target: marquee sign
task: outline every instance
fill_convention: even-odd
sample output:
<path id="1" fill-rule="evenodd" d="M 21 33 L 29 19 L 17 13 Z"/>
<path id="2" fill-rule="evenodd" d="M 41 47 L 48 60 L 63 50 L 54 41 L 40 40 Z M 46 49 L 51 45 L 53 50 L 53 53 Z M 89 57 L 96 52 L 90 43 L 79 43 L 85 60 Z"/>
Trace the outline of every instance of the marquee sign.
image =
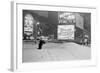
<path id="1" fill-rule="evenodd" d="M 76 23 L 75 14 L 70 12 L 58 12 L 58 19 L 59 23 L 65 23 L 72 24 Z"/>

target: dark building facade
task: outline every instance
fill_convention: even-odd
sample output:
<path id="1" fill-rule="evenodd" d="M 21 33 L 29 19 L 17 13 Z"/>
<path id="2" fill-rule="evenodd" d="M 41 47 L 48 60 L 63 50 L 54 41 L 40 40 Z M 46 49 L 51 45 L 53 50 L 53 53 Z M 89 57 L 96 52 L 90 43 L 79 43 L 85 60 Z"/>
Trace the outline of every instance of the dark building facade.
<path id="1" fill-rule="evenodd" d="M 81 39 L 84 38 L 84 35 L 88 35 L 89 37 L 90 42 L 91 40 L 91 14 L 89 13 L 81 13 L 69 12 L 53 11 L 44 11 L 28 10 L 23 10 L 23 36 L 24 40 L 28 39 L 29 40 L 33 39 L 33 40 L 40 36 L 48 37 L 52 37 L 54 41 L 55 40 L 61 40 L 70 41 L 81 42 Z M 28 35 L 29 37 L 30 38 L 26 38 L 26 36 L 24 35 Z M 25 18 L 26 15 L 26 20 Z"/>

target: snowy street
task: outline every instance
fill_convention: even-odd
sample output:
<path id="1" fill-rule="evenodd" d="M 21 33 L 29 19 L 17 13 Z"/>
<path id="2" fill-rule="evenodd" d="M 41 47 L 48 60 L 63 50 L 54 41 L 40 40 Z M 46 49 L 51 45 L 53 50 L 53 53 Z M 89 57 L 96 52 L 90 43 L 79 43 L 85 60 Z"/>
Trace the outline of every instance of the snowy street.
<path id="1" fill-rule="evenodd" d="M 39 44 L 32 44 L 32 42 L 28 43 L 24 43 L 23 46 L 23 62 L 35 62 L 50 61 L 60 61 L 75 60 L 81 60 L 90 59 L 91 57 L 91 49 L 92 48 L 88 47 L 82 45 L 79 45 L 75 43 L 69 42 L 71 43 L 67 42 L 69 43 L 47 43 L 43 45 L 43 49 L 39 50 L 37 49 L 38 45 Z"/>

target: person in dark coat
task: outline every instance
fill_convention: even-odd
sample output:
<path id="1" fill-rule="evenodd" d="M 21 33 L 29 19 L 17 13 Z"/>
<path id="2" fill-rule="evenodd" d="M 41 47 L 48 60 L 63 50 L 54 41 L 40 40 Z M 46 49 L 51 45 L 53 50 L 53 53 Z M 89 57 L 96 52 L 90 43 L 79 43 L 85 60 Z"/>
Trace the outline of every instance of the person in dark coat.
<path id="1" fill-rule="evenodd" d="M 38 49 L 42 49 L 43 44 L 45 44 L 45 41 L 41 39 L 39 40 Z"/>

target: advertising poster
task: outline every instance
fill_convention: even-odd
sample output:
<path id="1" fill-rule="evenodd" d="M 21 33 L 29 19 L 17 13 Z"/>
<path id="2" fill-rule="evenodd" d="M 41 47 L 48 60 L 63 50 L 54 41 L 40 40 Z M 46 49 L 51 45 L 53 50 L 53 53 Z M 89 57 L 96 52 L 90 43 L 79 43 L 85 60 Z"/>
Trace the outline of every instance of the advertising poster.
<path id="1" fill-rule="evenodd" d="M 67 40 L 72 39 L 70 40 L 74 40 L 74 25 L 58 25 L 58 39 Z"/>

